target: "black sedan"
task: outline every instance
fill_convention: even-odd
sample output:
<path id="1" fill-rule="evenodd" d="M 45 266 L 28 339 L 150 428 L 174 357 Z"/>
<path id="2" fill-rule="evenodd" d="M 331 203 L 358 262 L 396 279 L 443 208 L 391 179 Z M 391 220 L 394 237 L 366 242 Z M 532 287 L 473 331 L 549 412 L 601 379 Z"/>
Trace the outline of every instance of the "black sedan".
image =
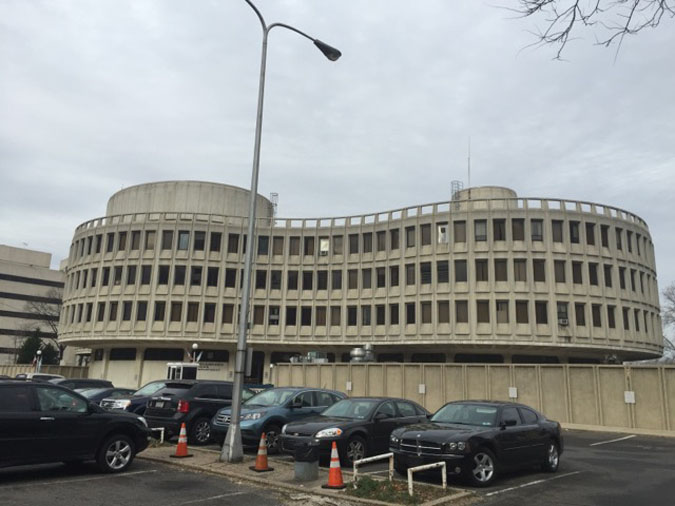
<path id="1" fill-rule="evenodd" d="M 390 450 L 394 453 L 396 470 L 404 475 L 409 467 L 445 460 L 448 474 L 462 474 L 471 485 L 483 487 L 490 485 L 500 472 L 528 467 L 539 466 L 545 471 L 554 472 L 558 469 L 560 456 L 563 450 L 563 440 L 559 423 L 548 419 L 530 407 L 515 403 L 480 401 L 459 401 L 446 404 L 432 416 L 429 423 L 409 426 L 393 431 L 390 438 Z"/>
<path id="2" fill-rule="evenodd" d="M 111 387 L 113 388 L 90 388 L 76 389 L 75 391 L 79 393 L 92 402 L 99 404 L 104 399 L 111 399 L 126 398 L 133 394 L 135 390 L 134 389 Z"/>
<path id="3" fill-rule="evenodd" d="M 280 440 L 281 451 L 293 455 L 298 446 L 318 447 L 319 457 L 329 457 L 333 441 L 337 443 L 338 451 L 343 465 L 351 465 L 355 461 L 370 455 L 386 452 L 391 432 L 401 426 L 427 421 L 429 414 L 424 408 L 409 400 L 383 397 L 365 397 L 344 399 L 332 405 L 317 416 L 286 424 L 282 429 Z"/>

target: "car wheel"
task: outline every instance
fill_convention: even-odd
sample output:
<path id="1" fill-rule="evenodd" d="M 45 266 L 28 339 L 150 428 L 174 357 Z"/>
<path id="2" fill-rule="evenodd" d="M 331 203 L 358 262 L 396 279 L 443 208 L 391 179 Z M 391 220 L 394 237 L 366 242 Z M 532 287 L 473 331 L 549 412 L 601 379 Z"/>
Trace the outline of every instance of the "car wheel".
<path id="1" fill-rule="evenodd" d="M 191 423 L 189 433 L 189 440 L 191 444 L 198 445 L 204 445 L 208 443 L 211 439 L 210 434 L 210 420 L 207 418 L 199 418 Z"/>
<path id="2" fill-rule="evenodd" d="M 394 458 L 394 467 L 396 471 L 397 472 L 401 475 L 407 478 L 407 474 L 408 466 L 406 465 L 402 462 L 401 461 L 395 453 Z"/>
<path id="3" fill-rule="evenodd" d="M 490 485 L 495 479 L 497 475 L 497 465 L 495 456 L 491 451 L 485 448 L 478 448 L 471 456 L 469 466 L 466 471 L 466 476 L 470 484 L 479 487 L 485 487 Z"/>
<path id="4" fill-rule="evenodd" d="M 344 458 L 345 464 L 349 466 L 353 466 L 354 461 L 359 460 L 365 458 L 367 454 L 367 450 L 366 441 L 362 437 L 358 436 L 352 436 L 348 441 L 346 445 L 346 449 Z"/>
<path id="5" fill-rule="evenodd" d="M 545 460 L 541 467 L 543 471 L 552 473 L 557 471 L 559 466 L 559 462 L 560 458 L 558 446 L 556 442 L 551 440 L 547 443 L 546 450 Z"/>
<path id="6" fill-rule="evenodd" d="M 279 454 L 279 442 L 278 440 L 281 430 L 279 426 L 273 424 L 267 426 L 264 430 L 266 436 L 267 452 L 270 454 Z"/>
<path id="7" fill-rule="evenodd" d="M 101 471 L 108 473 L 114 473 L 121 472 L 127 469 L 132 462 L 135 456 L 135 446 L 132 440 L 128 436 L 121 434 L 116 434 L 106 439 L 98 452 L 96 461 Z"/>

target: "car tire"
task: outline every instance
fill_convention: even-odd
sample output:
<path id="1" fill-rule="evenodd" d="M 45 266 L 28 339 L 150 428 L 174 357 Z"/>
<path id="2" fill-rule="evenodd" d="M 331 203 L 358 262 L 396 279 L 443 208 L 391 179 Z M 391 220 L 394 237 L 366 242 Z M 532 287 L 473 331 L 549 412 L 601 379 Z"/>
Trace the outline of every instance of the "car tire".
<path id="1" fill-rule="evenodd" d="M 493 452 L 486 448 L 479 448 L 470 455 L 468 467 L 465 470 L 465 478 L 472 486 L 481 487 L 486 487 L 491 485 L 497 477 L 497 461 Z"/>
<path id="2" fill-rule="evenodd" d="M 98 466 L 101 471 L 107 473 L 118 473 L 126 470 L 132 464 L 136 452 L 135 445 L 131 438 L 123 434 L 116 434 L 107 438 L 103 443 L 99 449 L 96 460 Z"/>
<path id="3" fill-rule="evenodd" d="M 275 424 L 271 424 L 266 426 L 263 430 L 266 436 L 267 453 L 273 455 L 280 454 L 279 445 L 279 437 L 281 433 L 281 428 Z"/>
<path id="4" fill-rule="evenodd" d="M 190 425 L 188 436 L 189 443 L 193 445 L 200 446 L 208 444 L 211 440 L 210 418 L 201 417 L 193 421 Z"/>
<path id="5" fill-rule="evenodd" d="M 395 453 L 394 456 L 394 468 L 396 472 L 405 477 L 407 477 L 407 474 L 408 466 L 406 465 L 402 462 L 401 461 Z"/>
<path id="6" fill-rule="evenodd" d="M 345 446 L 345 451 L 342 457 L 343 463 L 345 466 L 352 467 L 354 461 L 365 458 L 368 454 L 367 443 L 363 437 L 356 435 L 349 438 Z"/>
<path id="7" fill-rule="evenodd" d="M 557 471 L 559 467 L 560 456 L 558 444 L 553 440 L 549 440 L 546 446 L 545 460 L 541 466 L 542 470 L 546 472 L 553 473 Z"/>

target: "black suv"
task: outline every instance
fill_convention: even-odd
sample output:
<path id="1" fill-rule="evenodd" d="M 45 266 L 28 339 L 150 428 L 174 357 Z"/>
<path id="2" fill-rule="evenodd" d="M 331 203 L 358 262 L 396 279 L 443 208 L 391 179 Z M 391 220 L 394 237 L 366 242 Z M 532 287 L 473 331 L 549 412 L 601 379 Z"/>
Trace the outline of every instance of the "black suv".
<path id="1" fill-rule="evenodd" d="M 60 386 L 47 383 L 23 382 L 8 380 L 0 380 L 0 452 L 0 467 L 56 462 L 75 463 L 87 460 L 95 460 L 102 471 L 111 473 L 124 471 L 132 462 L 136 454 L 147 447 L 150 432 L 144 419 L 136 415 L 109 412 L 90 402 L 78 393 Z"/>
<path id="2" fill-rule="evenodd" d="M 100 402 L 100 406 L 109 410 L 118 410 L 130 412 L 140 415 L 144 414 L 148 402 L 154 394 L 165 387 L 167 380 L 157 380 L 148 383 L 129 396 L 117 398 L 110 397 L 104 399 Z"/>
<path id="3" fill-rule="evenodd" d="M 164 428 L 166 438 L 179 434 L 181 424 L 186 423 L 188 439 L 191 444 L 203 445 L 210 441 L 210 421 L 219 409 L 230 406 L 232 401 L 233 382 L 210 380 L 167 380 L 166 387 L 160 390 L 148 401 L 144 416 L 151 428 Z M 247 388 L 243 388 L 242 401 L 246 400 L 255 394 Z"/>

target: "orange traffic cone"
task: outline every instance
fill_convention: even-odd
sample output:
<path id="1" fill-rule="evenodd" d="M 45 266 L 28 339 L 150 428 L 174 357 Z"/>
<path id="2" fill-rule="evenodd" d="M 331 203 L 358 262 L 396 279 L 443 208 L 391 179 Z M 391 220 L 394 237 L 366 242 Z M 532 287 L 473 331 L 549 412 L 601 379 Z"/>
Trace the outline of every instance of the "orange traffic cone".
<path id="1" fill-rule="evenodd" d="M 273 471 L 273 468 L 268 466 L 267 453 L 267 449 L 266 434 L 262 433 L 259 445 L 259 447 L 255 463 L 255 466 L 250 466 L 249 469 L 258 472 L 264 472 Z"/>
<path id="2" fill-rule="evenodd" d="M 337 447 L 335 441 L 333 441 L 332 446 L 328 482 L 326 485 L 322 485 L 322 488 L 329 489 L 344 489 L 345 487 L 343 480 L 342 475 L 339 458 Z"/>
<path id="3" fill-rule="evenodd" d="M 182 423 L 179 435 L 178 443 L 176 449 L 176 453 L 170 456 L 173 458 L 185 458 L 194 456 L 188 453 L 186 427 L 185 423 Z"/>

